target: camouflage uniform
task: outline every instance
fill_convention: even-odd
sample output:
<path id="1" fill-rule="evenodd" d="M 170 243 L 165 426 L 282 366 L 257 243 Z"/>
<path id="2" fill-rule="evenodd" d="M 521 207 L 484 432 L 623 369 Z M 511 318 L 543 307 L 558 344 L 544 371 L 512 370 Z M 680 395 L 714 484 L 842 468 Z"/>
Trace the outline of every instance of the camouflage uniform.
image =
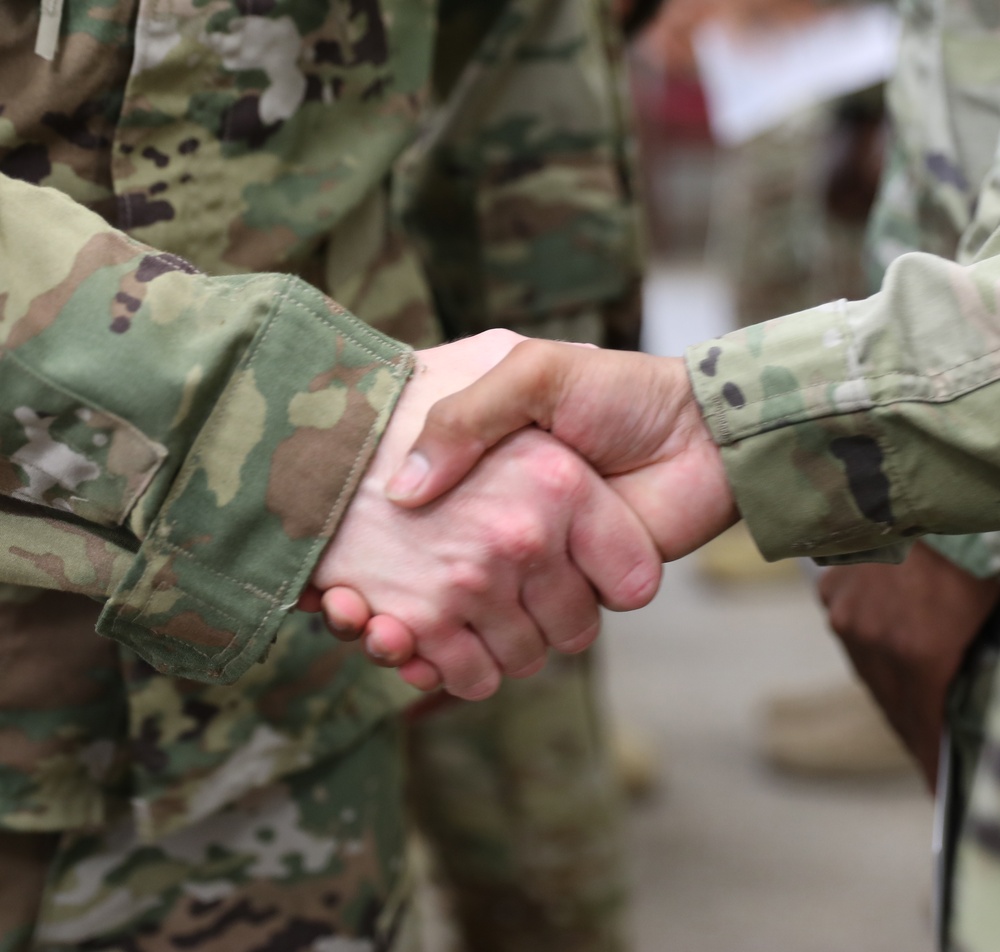
<path id="1" fill-rule="evenodd" d="M 557 60 L 541 53 L 568 48 L 567 18 L 547 13 L 528 39 L 497 19 L 497 5 L 443 0 L 433 89 L 436 108 L 422 138 L 407 159 L 402 201 L 409 233 L 418 236 L 448 335 L 505 326 L 526 334 L 637 348 L 639 336 L 639 249 L 625 105 L 608 66 L 620 60 L 616 31 L 604 6 L 598 32 L 608 50 L 593 47 L 586 57 L 592 87 L 613 93 L 588 106 L 576 96 L 542 103 L 543 91 L 558 85 Z M 475 952 L 548 950 L 615 952 L 628 946 L 620 793 L 602 721 L 594 658 L 586 656 L 553 657 L 542 673 L 527 681 L 509 681 L 486 703 L 462 704 L 426 715 L 410 729 L 411 803 L 420 826 L 435 847 L 437 877 L 460 931 L 463 947 Z M 531 95 L 550 122 L 537 139 L 525 124 L 524 101 Z M 587 131 L 595 106 L 616 134 L 594 142 Z M 463 50 L 478 49 L 473 69 L 465 68 Z M 535 140 L 529 157 L 522 150 L 526 135 Z M 571 121 L 551 122 L 556 107 Z M 522 64 L 516 81 L 511 75 L 511 60 Z M 471 227 L 482 238 L 478 244 L 466 240 Z"/>
<path id="2" fill-rule="evenodd" d="M 34 2 L 0 2 L 0 441 L 0 581 L 33 589 L 5 590 L 0 652 L 0 844 L 10 879 L 0 873 L 0 948 L 265 948 L 335 950 L 404 947 L 413 939 L 405 902 L 398 711 L 411 695 L 290 608 L 326 540 L 333 534 L 410 370 L 410 350 L 355 320 L 344 308 L 419 346 L 435 341 L 434 307 L 414 245 L 398 226 L 396 182 L 392 173 L 426 115 L 437 22 L 433 0 L 360 0 L 182 3 L 177 0 L 67 0 L 55 64 L 31 52 L 39 19 Z M 608 66 L 603 5 L 563 0 L 480 3 L 498 40 L 480 52 L 506 60 L 505 84 L 534 73 L 549 80 L 485 151 L 509 196 L 523 179 L 540 213 L 497 215 L 526 247 L 544 240 L 605 253 L 615 266 L 530 285 L 515 267 L 527 254 L 469 219 L 464 246 L 482 251 L 482 287 L 504 285 L 529 313 L 595 309 L 631 296 L 636 272 L 635 214 L 616 141 L 622 131 Z M 481 184 L 476 200 L 503 211 L 502 195 Z M 531 188 L 531 175 L 546 171 L 549 188 Z M 595 188 L 580 193 L 581 166 Z M 337 297 L 337 306 L 294 274 Z"/>
<path id="3" fill-rule="evenodd" d="M 723 153 L 714 179 L 708 243 L 709 257 L 721 267 L 733 289 L 736 321 L 740 327 L 808 307 L 841 292 L 829 260 L 827 223 L 823 200 L 824 154 L 830 139 L 830 117 L 828 109 L 816 107 L 803 111 L 753 139 Z"/>
<path id="4" fill-rule="evenodd" d="M 692 349 L 686 358 L 697 396 L 722 453 L 741 511 L 767 557 L 892 558 L 906 538 L 929 533 L 962 533 L 1000 529 L 997 493 L 1000 444 L 996 438 L 1000 306 L 996 292 L 1000 266 L 1000 12 L 986 0 L 906 0 L 900 64 L 888 92 L 895 135 L 871 232 L 871 261 L 881 289 L 865 301 L 833 303 L 746 329 Z M 946 947 L 957 952 L 988 952 L 1000 943 L 1000 684 L 995 673 L 995 647 L 985 646 L 973 656 L 948 708 L 959 749 L 951 784 L 968 795 L 951 819 L 950 912 L 945 923 Z M 965 537 L 937 537 L 934 544 L 979 574 L 998 570 L 996 535 Z"/>

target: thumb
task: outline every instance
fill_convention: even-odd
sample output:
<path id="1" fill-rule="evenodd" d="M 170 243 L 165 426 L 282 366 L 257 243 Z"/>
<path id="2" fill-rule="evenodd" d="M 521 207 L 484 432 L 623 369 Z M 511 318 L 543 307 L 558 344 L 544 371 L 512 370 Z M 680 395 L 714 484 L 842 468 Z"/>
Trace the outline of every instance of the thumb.
<path id="1" fill-rule="evenodd" d="M 454 486 L 469 473 L 486 451 L 511 433 L 535 423 L 549 430 L 554 409 L 558 405 L 565 362 L 572 357 L 568 345 L 531 340 L 519 344 L 499 363 L 470 386 L 439 401 L 428 412 L 423 428 L 403 463 L 386 485 L 386 497 L 403 507 L 418 507 L 435 499 Z"/>

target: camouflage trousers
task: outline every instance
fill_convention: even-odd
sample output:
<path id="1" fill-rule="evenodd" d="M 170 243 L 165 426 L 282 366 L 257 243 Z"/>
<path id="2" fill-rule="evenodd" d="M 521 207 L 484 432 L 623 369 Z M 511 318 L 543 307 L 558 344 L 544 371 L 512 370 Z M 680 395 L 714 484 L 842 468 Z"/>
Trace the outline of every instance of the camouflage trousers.
<path id="1" fill-rule="evenodd" d="M 438 861 L 466 949 L 618 952 L 623 946 L 624 879 L 621 862 L 617 789 L 596 715 L 590 663 L 585 659 L 556 659 L 536 681 L 508 683 L 493 701 L 435 712 L 408 729 L 394 714 L 377 721 L 337 755 L 258 783 L 192 822 L 165 825 L 166 832 L 151 837 L 138 828 L 128 778 L 132 761 L 173 756 L 164 738 L 146 748 L 130 726 L 112 669 L 113 647 L 92 633 L 97 605 L 49 592 L 36 602 L 1 605 L 0 668 L 0 951 L 86 949 L 155 952 L 185 948 L 204 950 L 258 949 L 409 952 L 419 947 L 419 932 L 408 898 L 406 772 L 410 773 L 412 803 Z M 162 797 L 157 808 L 162 813 L 187 807 L 180 793 Z M 245 770 L 261 769 L 247 752 Z"/>
<path id="2" fill-rule="evenodd" d="M 628 893 L 622 845 L 621 796 L 600 713 L 602 708 L 595 682 L 595 657 L 590 651 L 582 656 L 553 656 L 542 673 L 528 680 L 507 682 L 488 703 L 448 705 L 421 718 L 410 729 L 411 801 L 419 825 L 431 843 L 438 880 L 465 952 L 621 952 L 628 947 L 626 919 Z"/>
<path id="3" fill-rule="evenodd" d="M 5 604 L 0 658 L 0 950 L 157 952 L 187 948 L 216 952 L 244 949 L 411 952 L 419 946 L 410 908 L 405 856 L 403 729 L 398 717 L 377 721 L 343 750 L 302 770 L 243 784 L 245 789 L 198 818 L 151 837 L 144 829 L 128 781 L 135 764 L 152 751 L 128 736 L 120 685 L 110 677 L 113 647 L 93 633 L 94 606 L 71 597 L 46 595 L 23 606 Z M 241 766 L 245 772 L 260 771 L 266 760 L 248 751 Z M 172 808 L 180 813 L 187 805 L 178 792 Z M 169 754 L 170 744 L 160 744 L 154 756 Z"/>
<path id="4" fill-rule="evenodd" d="M 737 324 L 744 327 L 840 298 L 857 299 L 868 295 L 868 282 L 863 263 L 865 216 L 863 211 L 852 219 L 831 214 L 827 206 L 832 148 L 837 144 L 836 103 L 808 108 L 769 131 L 725 153 L 714 185 L 708 243 L 709 256 L 732 283 Z"/>

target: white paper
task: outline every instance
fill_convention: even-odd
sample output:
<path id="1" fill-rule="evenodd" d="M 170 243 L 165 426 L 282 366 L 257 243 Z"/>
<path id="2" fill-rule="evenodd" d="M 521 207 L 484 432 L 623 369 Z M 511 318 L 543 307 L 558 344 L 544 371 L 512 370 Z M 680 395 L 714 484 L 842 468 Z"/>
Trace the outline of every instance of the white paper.
<path id="1" fill-rule="evenodd" d="M 899 20 L 893 9 L 881 4 L 857 8 L 832 11 L 807 21 L 759 31 L 735 31 L 715 21 L 703 27 L 695 37 L 695 48 L 714 136 L 723 145 L 736 145 L 762 133 L 809 106 L 868 87 L 889 77 L 893 70 L 898 56 Z"/>

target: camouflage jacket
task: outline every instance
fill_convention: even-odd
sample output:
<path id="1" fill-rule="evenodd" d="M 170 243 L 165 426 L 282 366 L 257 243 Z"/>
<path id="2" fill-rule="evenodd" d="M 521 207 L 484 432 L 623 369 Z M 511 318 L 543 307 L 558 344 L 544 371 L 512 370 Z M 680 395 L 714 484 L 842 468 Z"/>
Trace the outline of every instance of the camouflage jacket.
<path id="1" fill-rule="evenodd" d="M 145 839 L 188 828 L 255 787 L 338 757 L 409 699 L 400 681 L 324 634 L 318 621 L 288 610 L 326 538 L 333 533 L 408 374 L 409 348 L 436 343 L 439 306 L 456 334 L 502 324 L 580 334 L 580 322 L 633 299 L 641 262 L 609 3 L 600 0 L 207 0 L 66 0 L 56 58 L 51 64 L 32 51 L 39 24 L 36 0 L 0 0 L 0 581 L 91 595 L 103 605 L 98 629 L 119 643 L 89 639 L 95 606 L 69 596 L 39 598 L 43 613 L 12 607 L 0 583 L 0 614 L 15 626 L 3 643 L 32 675 L 0 684 L 0 829 L 39 830 L 89 829 L 130 808 Z M 59 608 L 74 650 L 45 657 L 46 614 Z M 12 713 L 5 690 L 38 684 L 39 704 Z"/>
<path id="2" fill-rule="evenodd" d="M 880 290 L 866 300 L 831 304 L 755 326 L 693 348 L 687 355 L 689 373 L 706 420 L 719 445 L 741 511 L 767 557 L 875 555 L 916 535 L 1000 531 L 1000 441 L 997 437 L 1000 370 L 1000 8 L 990 0 L 904 0 L 901 58 L 888 94 L 893 126 L 892 150 L 871 233 L 873 263 Z M 957 851 L 949 949 L 982 952 L 996 948 L 1000 886 L 1000 792 L 996 769 L 1000 752 L 1000 683 L 994 681 L 988 715 L 978 727 L 986 739 Z M 982 575 L 999 569 L 996 539 L 950 535 L 936 543 Z"/>
<path id="3" fill-rule="evenodd" d="M 394 223 L 392 171 L 413 141 L 436 82 L 442 91 L 439 121 L 412 155 L 405 201 L 413 235 L 434 213 L 421 182 L 446 163 L 463 188 L 455 213 L 466 249 L 461 293 L 447 289 L 445 267 L 435 292 L 475 317 L 475 326 L 606 302 L 622 295 L 637 275 L 635 212 L 621 166 L 621 114 L 608 70 L 603 4 L 545 0 L 447 5 L 436 76 L 432 76 L 439 15 L 434 0 L 283 0 L 254 4 L 238 0 L 66 0 L 59 46 L 53 63 L 33 53 L 39 11 L 34 3 L 4 0 L 0 4 L 0 242 L 0 581 L 80 592 L 107 600 L 98 630 L 133 648 L 162 671 L 202 680 L 232 681 L 263 655 L 350 499 L 411 367 L 409 349 L 369 329 L 302 280 L 265 271 L 300 274 L 370 322 L 424 344 L 433 338 L 431 299 L 414 251 Z M 550 266 L 575 241 L 591 263 L 580 272 Z M 538 269 L 527 250 L 547 235 L 549 256 Z"/>
<path id="4" fill-rule="evenodd" d="M 771 558 L 878 550 L 914 535 L 1000 529 L 996 490 L 1000 451 L 994 436 L 1000 374 L 1000 305 L 995 288 L 1000 272 L 1000 82 L 1000 14 L 992 4 L 962 0 L 910 0 L 902 6 L 905 26 L 899 67 L 888 94 L 894 122 L 892 151 L 871 234 L 876 270 L 884 274 L 879 291 L 865 301 L 834 303 L 751 327 L 692 349 L 687 356 L 693 386 L 726 462 L 741 509 L 763 552 Z"/>

